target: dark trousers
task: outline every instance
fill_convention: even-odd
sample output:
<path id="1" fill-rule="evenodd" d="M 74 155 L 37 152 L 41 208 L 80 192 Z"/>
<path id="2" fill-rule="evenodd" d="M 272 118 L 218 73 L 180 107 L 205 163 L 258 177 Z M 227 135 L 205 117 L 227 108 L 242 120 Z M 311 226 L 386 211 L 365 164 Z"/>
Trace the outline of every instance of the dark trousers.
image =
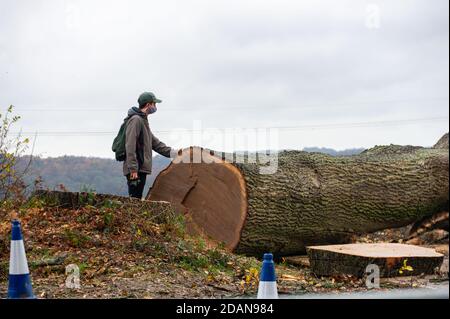
<path id="1" fill-rule="evenodd" d="M 146 181 L 146 178 L 147 174 L 145 173 L 138 172 L 138 178 L 133 180 L 130 180 L 130 174 L 126 174 L 128 188 L 128 192 L 130 197 L 135 197 L 141 199 L 145 185 Z"/>

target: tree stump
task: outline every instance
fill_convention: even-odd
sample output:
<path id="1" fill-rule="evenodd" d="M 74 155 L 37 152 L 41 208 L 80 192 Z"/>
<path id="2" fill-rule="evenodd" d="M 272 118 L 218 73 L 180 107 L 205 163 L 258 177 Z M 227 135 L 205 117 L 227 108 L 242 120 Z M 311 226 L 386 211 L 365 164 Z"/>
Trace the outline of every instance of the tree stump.
<path id="1" fill-rule="evenodd" d="M 307 247 L 307 252 L 311 267 L 312 272 L 319 276 L 348 275 L 359 277 L 363 277 L 366 273 L 366 267 L 369 265 L 378 265 L 380 272 L 380 277 L 405 276 L 425 274 L 433 274 L 442 264 L 444 256 L 432 249 L 410 245 L 391 243 L 377 243 L 375 244 L 357 244 L 314 246 Z"/>

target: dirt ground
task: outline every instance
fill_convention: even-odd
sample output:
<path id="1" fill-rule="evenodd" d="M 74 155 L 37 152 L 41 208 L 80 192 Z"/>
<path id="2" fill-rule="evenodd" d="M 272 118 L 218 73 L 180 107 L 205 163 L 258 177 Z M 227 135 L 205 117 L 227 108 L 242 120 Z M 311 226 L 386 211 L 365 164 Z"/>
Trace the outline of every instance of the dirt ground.
<path id="1" fill-rule="evenodd" d="M 201 238 L 190 237 L 184 230 L 182 220 L 178 218 L 169 219 L 162 223 L 153 222 L 138 212 L 115 206 L 99 207 L 87 206 L 76 210 L 47 207 L 42 202 L 35 202 L 17 210 L 22 224 L 27 256 L 35 295 L 39 298 L 227 298 L 255 296 L 257 289 L 261 260 L 251 257 L 236 255 Z M 306 256 L 284 258 L 276 263 L 279 294 L 297 294 L 308 293 L 366 291 L 365 278 L 355 278 L 350 276 L 318 277 L 311 273 Z M 448 281 L 448 239 L 430 246 L 446 256 L 442 268 L 433 275 L 413 277 L 387 278 L 381 280 L 381 289 L 424 287 L 434 282 Z M 7 297 L 10 224 L 9 217 L 11 210 L 2 209 L 0 215 L 0 299 Z M 401 230 L 390 230 L 356 238 L 356 242 L 400 242 L 404 236 Z M 80 273 L 80 288 L 73 288 L 66 285 L 67 278 L 66 267 L 71 264 L 77 265 Z"/>

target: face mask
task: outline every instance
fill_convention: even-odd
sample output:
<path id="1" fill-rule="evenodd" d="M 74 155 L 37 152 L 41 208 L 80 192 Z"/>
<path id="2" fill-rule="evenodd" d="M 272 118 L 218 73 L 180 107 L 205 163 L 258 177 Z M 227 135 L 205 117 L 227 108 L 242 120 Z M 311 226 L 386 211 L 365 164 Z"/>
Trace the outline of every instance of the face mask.
<path id="1" fill-rule="evenodd" d="M 155 106 L 151 106 L 149 109 L 148 107 L 147 114 L 151 114 L 156 112 L 157 110 L 156 105 Z"/>

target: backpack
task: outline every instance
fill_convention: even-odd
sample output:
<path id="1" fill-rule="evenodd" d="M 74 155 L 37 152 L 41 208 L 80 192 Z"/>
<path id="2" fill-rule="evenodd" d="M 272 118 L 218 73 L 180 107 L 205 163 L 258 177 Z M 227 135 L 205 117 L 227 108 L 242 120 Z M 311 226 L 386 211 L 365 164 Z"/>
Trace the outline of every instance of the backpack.
<path id="1" fill-rule="evenodd" d="M 114 139 L 112 146 L 112 150 L 115 154 L 115 159 L 118 161 L 124 161 L 125 159 L 126 154 L 125 143 L 126 125 L 127 121 L 124 121 L 121 126 L 117 135 Z"/>
<path id="2" fill-rule="evenodd" d="M 115 154 L 115 159 L 118 161 L 125 161 L 126 155 L 126 149 L 125 145 L 126 139 L 126 125 L 128 121 L 131 117 L 125 119 L 120 128 L 118 133 L 113 142 L 112 146 L 112 150 Z"/>

